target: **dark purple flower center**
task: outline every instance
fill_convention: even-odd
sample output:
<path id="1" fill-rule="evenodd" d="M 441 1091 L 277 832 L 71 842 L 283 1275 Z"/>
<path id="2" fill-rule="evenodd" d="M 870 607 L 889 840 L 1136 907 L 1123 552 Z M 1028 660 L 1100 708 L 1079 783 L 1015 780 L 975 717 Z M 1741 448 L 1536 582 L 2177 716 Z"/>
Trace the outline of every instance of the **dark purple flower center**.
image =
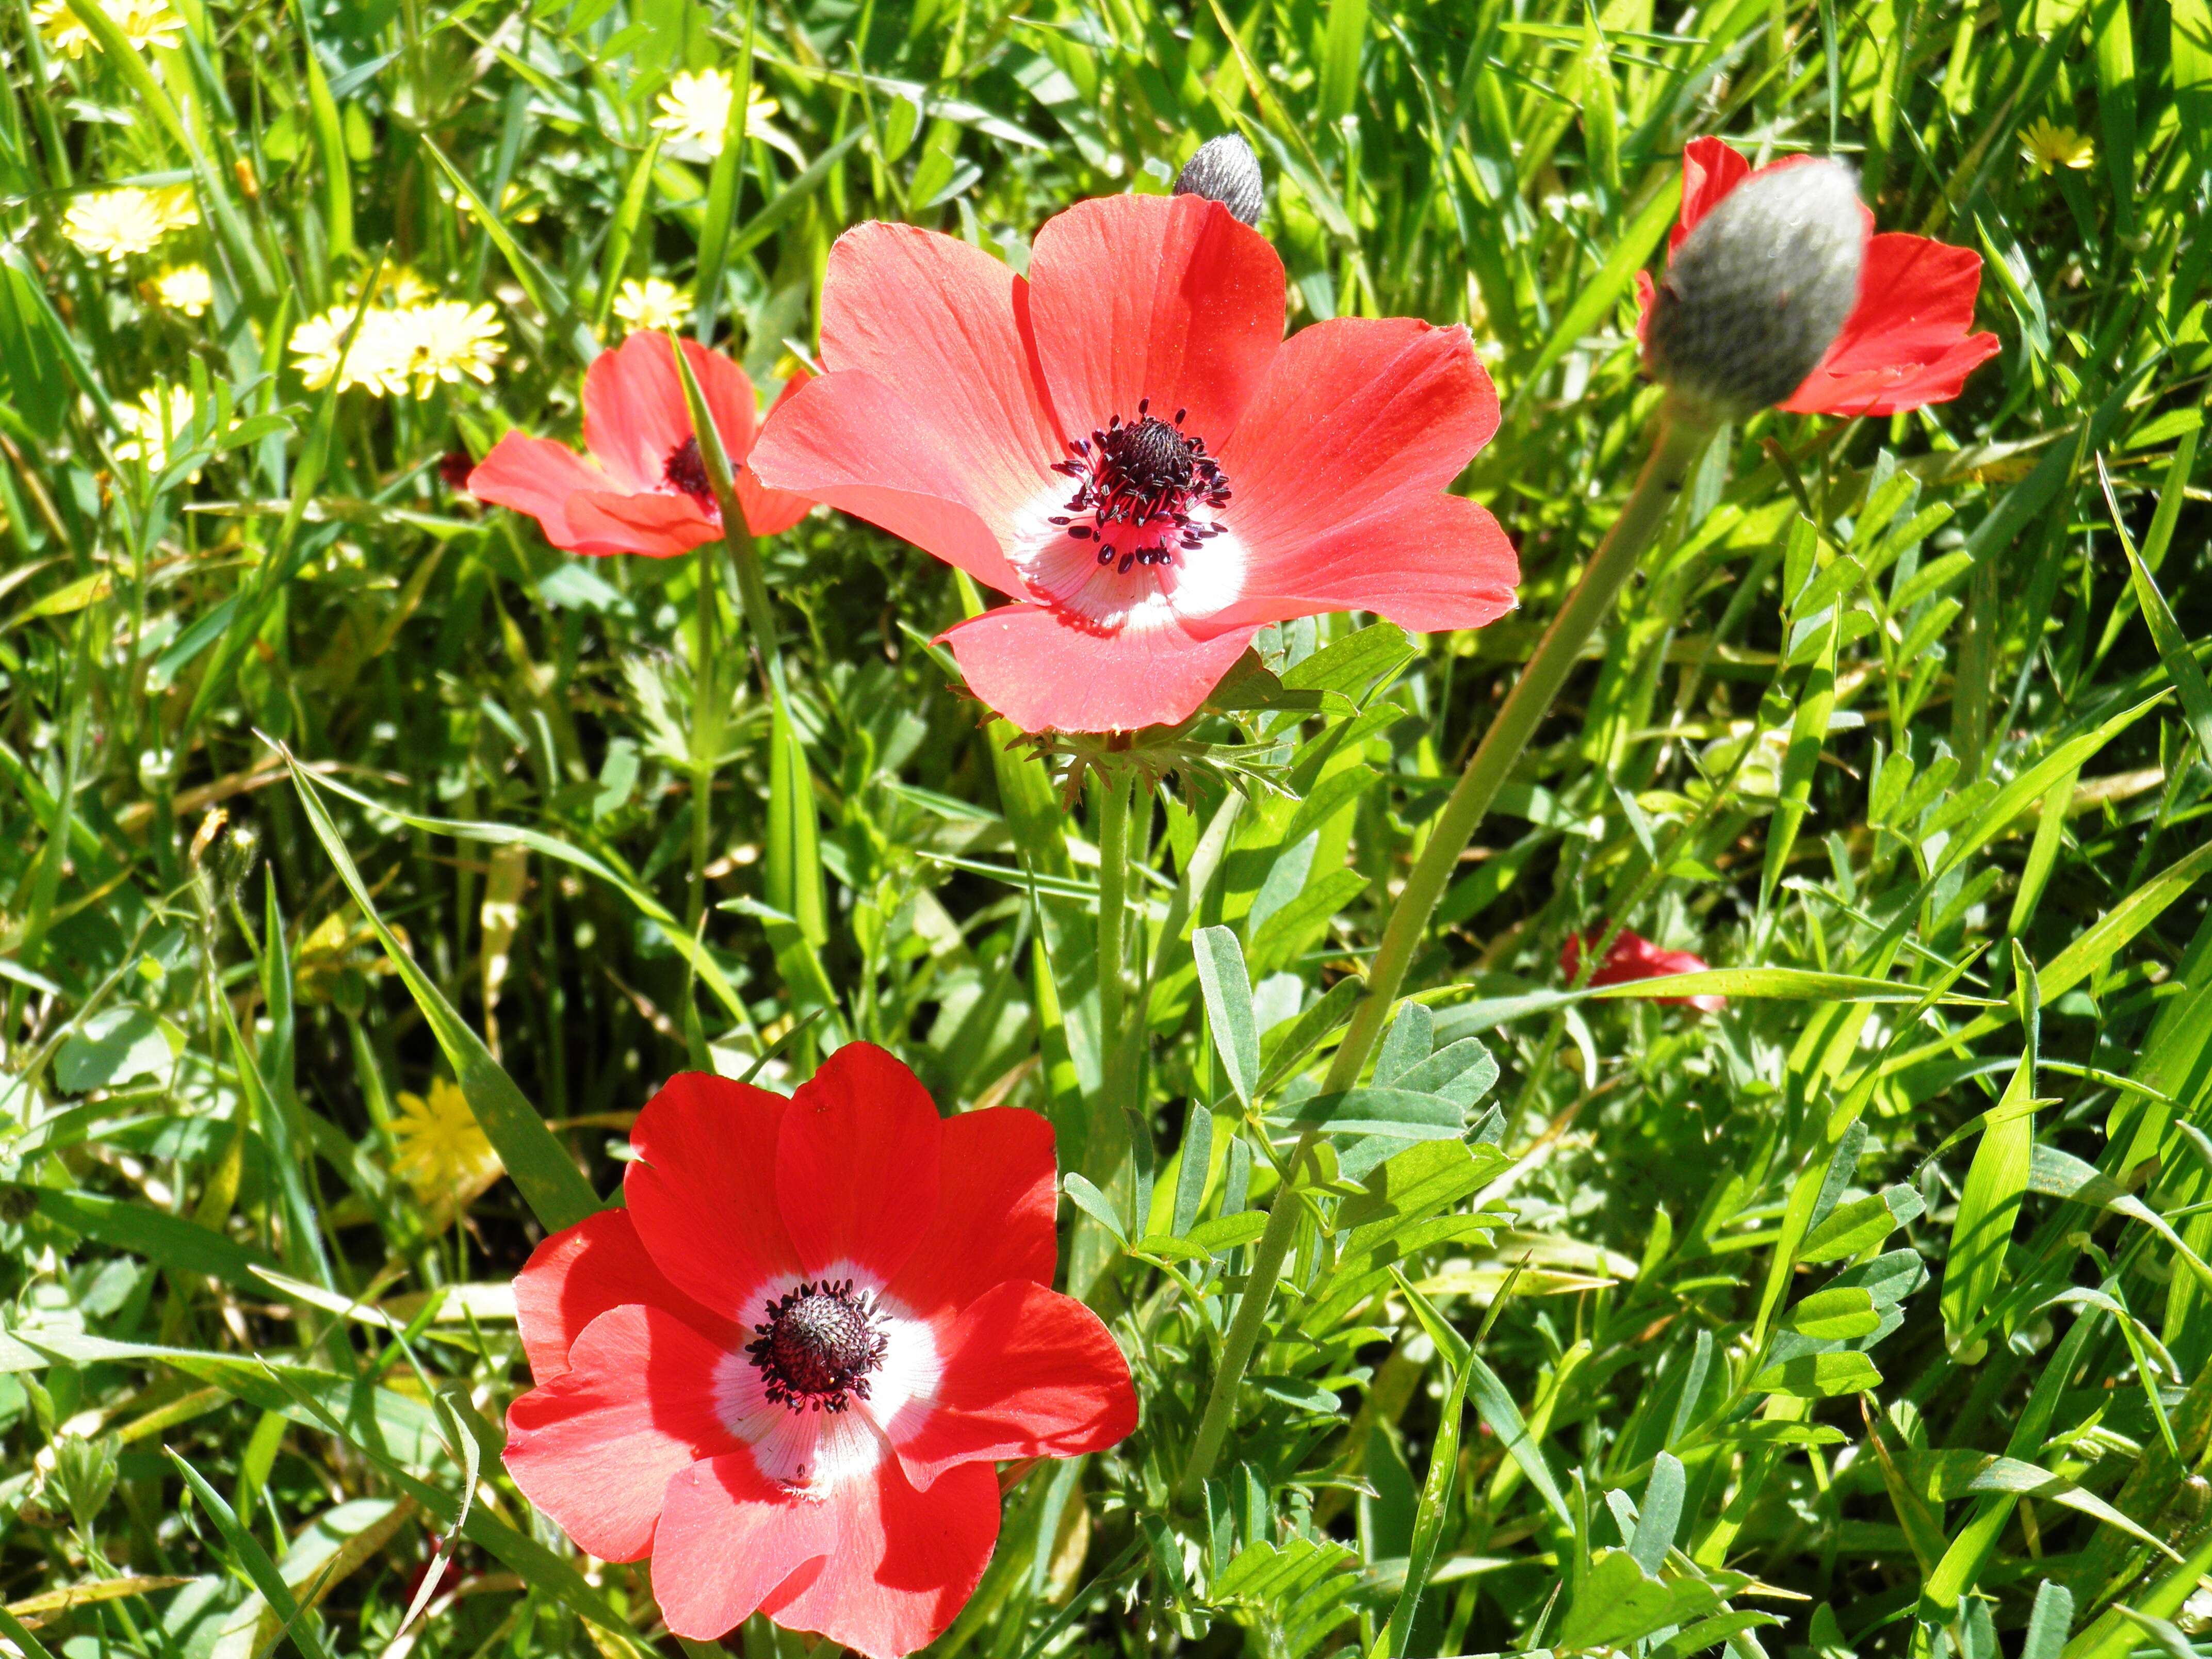
<path id="1" fill-rule="evenodd" d="M 712 489 L 696 436 L 689 436 L 669 454 L 664 467 L 665 481 L 704 505 L 712 504 Z"/>
<path id="2" fill-rule="evenodd" d="M 1069 442 L 1070 459 L 1054 466 L 1077 483 L 1065 514 L 1050 519 L 1074 540 L 1098 540 L 1097 562 L 1126 574 L 1135 566 L 1166 565 L 1224 528 L 1218 523 L 1193 518 L 1193 507 L 1222 508 L 1231 498 L 1228 479 L 1200 437 L 1182 432 L 1186 410 L 1178 410 L 1171 422 L 1150 416 L 1148 398 L 1139 402 L 1137 421 L 1125 424 L 1118 413 L 1088 439 Z"/>
<path id="3" fill-rule="evenodd" d="M 745 1352 L 762 1375 L 767 1397 L 795 1411 L 843 1412 L 852 1398 L 867 1399 L 870 1375 L 880 1366 L 888 1340 L 879 1328 L 872 1297 L 855 1291 L 852 1280 L 802 1284 L 767 1306 L 765 1320 L 754 1327 L 758 1337 Z"/>

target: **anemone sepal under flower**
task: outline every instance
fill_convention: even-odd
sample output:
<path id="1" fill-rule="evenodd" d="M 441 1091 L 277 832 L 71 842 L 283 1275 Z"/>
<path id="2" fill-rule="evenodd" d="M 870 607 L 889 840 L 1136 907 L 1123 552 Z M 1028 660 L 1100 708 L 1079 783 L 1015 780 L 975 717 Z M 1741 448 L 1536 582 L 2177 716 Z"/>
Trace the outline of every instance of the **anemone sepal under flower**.
<path id="1" fill-rule="evenodd" d="M 505 434 L 468 477 L 468 489 L 480 499 L 531 514 L 553 546 L 585 554 L 672 556 L 722 536 L 723 529 L 666 334 L 639 331 L 592 361 L 583 392 L 585 454 L 558 442 L 514 432 Z M 768 536 L 788 528 L 811 510 L 810 498 L 764 487 L 746 461 L 760 421 L 754 388 L 742 369 L 724 355 L 686 339 L 681 343 L 733 469 L 736 496 L 750 533 Z M 788 399 L 799 383 L 794 378 L 781 395 Z"/>
<path id="2" fill-rule="evenodd" d="M 703 1073 L 674 1078 L 639 1115 L 623 1208 L 604 1211 L 544 1242 L 514 1283 L 518 1327 L 537 1386 L 510 1406 L 505 1462 L 520 1489 L 594 1557 L 653 1560 L 654 1591 L 671 1631 L 710 1641 L 757 1610 L 787 1628 L 815 1631 L 872 1659 L 896 1659 L 940 1634 L 973 1590 L 995 1541 L 1000 1514 L 994 1462 L 1103 1450 L 1134 1429 L 1138 1408 L 1127 1364 L 1111 1334 L 1082 1304 L 1054 1292 L 1055 1175 L 1050 1125 L 1024 1109 L 988 1108 L 941 1121 L 917 1079 L 889 1054 L 862 1042 L 837 1050 L 791 1100 Z"/>
<path id="3" fill-rule="evenodd" d="M 1498 404 L 1467 331 L 1404 319 L 1322 321 L 1284 340 L 1284 270 L 1272 246 L 1219 203 L 1195 195 L 1087 200 L 1048 222 L 1036 235 L 1026 279 L 966 243 L 911 227 L 867 223 L 842 236 L 831 252 L 821 302 L 823 374 L 771 416 L 752 459 L 762 477 L 878 524 L 1016 600 L 954 627 L 944 636 L 974 693 L 1024 731 L 1127 732 L 1187 720 L 1263 624 L 1340 610 L 1366 609 L 1419 630 L 1479 627 L 1512 608 L 1518 560 L 1491 514 L 1446 489 L 1497 428 Z"/>
<path id="4" fill-rule="evenodd" d="M 2000 349 L 1995 334 L 1972 331 L 1982 258 L 1973 251 L 1905 233 L 1874 233 L 1872 213 L 1858 209 L 1863 237 L 1856 301 L 1826 350 L 1779 407 L 1788 412 L 1855 416 L 1887 416 L 1955 398 L 1971 371 Z M 1808 157 L 1789 157 L 1754 170 L 1746 158 L 1719 138 L 1700 137 L 1684 146 L 1682 199 L 1677 226 L 1669 237 L 1670 261 L 1700 224 L 1742 185 L 1812 164 Z M 1637 278 L 1639 308 L 1638 333 L 1648 347 L 1656 287 L 1646 273 Z M 1744 326 L 1757 326 L 1757 318 L 1746 317 Z"/>

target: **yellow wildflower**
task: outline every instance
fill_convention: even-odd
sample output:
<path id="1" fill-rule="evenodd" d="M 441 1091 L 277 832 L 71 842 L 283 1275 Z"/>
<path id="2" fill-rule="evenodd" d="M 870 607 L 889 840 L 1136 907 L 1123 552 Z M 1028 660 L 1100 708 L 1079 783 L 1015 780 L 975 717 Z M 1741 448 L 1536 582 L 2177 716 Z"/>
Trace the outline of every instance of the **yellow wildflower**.
<path id="1" fill-rule="evenodd" d="M 457 1085 L 441 1078 L 431 1084 L 428 1099 L 407 1091 L 396 1097 L 399 1113 L 391 1126 L 399 1149 L 393 1163 L 393 1172 L 407 1181 L 422 1202 L 449 1196 L 472 1196 L 497 1178 L 503 1167 Z"/>
<path id="2" fill-rule="evenodd" d="M 619 287 L 611 309 L 629 330 L 680 330 L 690 319 L 693 308 L 690 298 L 684 291 L 660 277 L 625 280 Z"/>
<path id="3" fill-rule="evenodd" d="M 2069 126 L 2056 125 L 2046 118 L 2039 118 L 2021 133 L 2021 155 L 2040 173 L 2048 176 L 2058 167 L 2083 171 L 2093 165 L 2095 153 L 2094 142 Z"/>
<path id="4" fill-rule="evenodd" d="M 656 100 L 661 112 L 652 125 L 678 144 L 690 146 L 709 159 L 720 154 L 729 124 L 735 92 L 732 78 L 726 71 L 714 68 L 703 71 L 679 71 Z M 752 137 L 765 137 L 766 124 L 780 112 L 776 102 L 754 85 L 746 109 L 745 131 Z"/>
<path id="5" fill-rule="evenodd" d="M 502 327 L 490 306 L 455 300 L 441 300 L 415 305 L 398 314 L 409 335 L 408 369 L 414 378 L 416 396 L 428 396 L 439 381 L 458 385 L 465 376 L 489 385 L 503 351 Z"/>
<path id="6" fill-rule="evenodd" d="M 172 230 L 198 224 L 196 201 L 187 185 L 152 189 L 127 186 L 81 194 L 70 201 L 64 216 L 64 235 L 81 250 L 118 264 L 132 255 L 151 252 Z"/>
<path id="7" fill-rule="evenodd" d="M 383 275 L 375 295 L 376 304 L 402 310 L 436 299 L 436 289 L 406 265 L 389 269 Z"/>
<path id="8" fill-rule="evenodd" d="M 310 390 L 320 391 L 337 379 L 341 391 L 361 387 L 379 397 L 404 395 L 408 390 L 414 334 L 403 313 L 374 307 L 362 314 L 360 328 L 348 348 L 345 335 L 353 324 L 354 307 L 342 304 L 301 322 L 294 331 L 289 344 L 304 382 Z"/>
<path id="9" fill-rule="evenodd" d="M 203 315 L 211 306 L 213 295 L 210 275 L 204 266 L 196 264 L 170 267 L 161 271 L 154 281 L 154 291 L 161 305 L 193 319 Z"/>
<path id="10" fill-rule="evenodd" d="M 167 0 L 101 0 L 101 9 L 117 24 L 134 49 L 174 46 L 183 36 L 185 23 Z M 33 9 L 33 21 L 51 50 L 75 60 L 98 44 L 91 31 L 83 25 L 64 0 L 44 0 Z"/>
<path id="11" fill-rule="evenodd" d="M 135 402 L 116 405 L 116 420 L 129 436 L 113 447 L 118 459 L 140 461 L 149 475 L 158 475 L 168 463 L 171 445 L 190 430 L 194 415 L 194 399 L 190 387 L 173 384 L 147 388 Z M 191 477 L 196 482 L 199 475 L 196 471 Z"/>

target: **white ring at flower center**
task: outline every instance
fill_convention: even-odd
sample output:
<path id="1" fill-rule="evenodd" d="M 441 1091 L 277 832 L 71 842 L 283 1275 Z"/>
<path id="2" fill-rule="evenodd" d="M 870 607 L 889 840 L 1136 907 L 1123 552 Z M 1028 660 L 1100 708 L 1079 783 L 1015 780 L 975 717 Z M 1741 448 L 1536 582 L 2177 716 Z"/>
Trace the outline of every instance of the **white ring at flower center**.
<path id="1" fill-rule="evenodd" d="M 1065 490 L 1056 487 L 1038 494 L 1015 515 L 1009 559 L 1035 597 L 1107 632 L 1149 629 L 1205 617 L 1230 606 L 1243 593 L 1248 553 L 1233 531 L 1224 530 L 1205 538 L 1195 550 L 1180 546 L 1182 527 L 1165 520 L 1143 527 L 1115 523 L 1103 533 L 1116 551 L 1115 560 L 1101 564 L 1102 537 L 1094 525 L 1090 539 L 1077 539 L 1050 520 L 1070 515 Z M 1134 565 L 1124 574 L 1120 560 L 1131 554 L 1164 544 L 1171 554 L 1167 562 Z M 1187 510 L 1194 526 L 1215 523 L 1215 511 L 1200 501 Z M 1088 518 L 1076 517 L 1078 525 L 1091 524 Z"/>
<path id="2" fill-rule="evenodd" d="M 820 1489 L 870 1474 L 890 1452 L 888 1437 L 911 1419 L 927 1414 L 943 1370 L 933 1327 L 899 1303 L 884 1297 L 880 1279 L 848 1261 L 806 1278 L 811 1282 L 852 1280 L 855 1290 L 875 1297 L 875 1327 L 886 1339 L 883 1358 L 868 1376 L 868 1397 L 853 1399 L 843 1412 L 799 1410 L 767 1398 L 762 1371 L 743 1348 L 724 1354 L 715 1369 L 714 1395 L 722 1421 L 749 1448 L 763 1476 L 802 1492 Z M 750 1341 L 770 1305 L 800 1284 L 801 1276 L 785 1274 L 766 1282 L 748 1297 L 741 1312 L 744 1340 Z"/>

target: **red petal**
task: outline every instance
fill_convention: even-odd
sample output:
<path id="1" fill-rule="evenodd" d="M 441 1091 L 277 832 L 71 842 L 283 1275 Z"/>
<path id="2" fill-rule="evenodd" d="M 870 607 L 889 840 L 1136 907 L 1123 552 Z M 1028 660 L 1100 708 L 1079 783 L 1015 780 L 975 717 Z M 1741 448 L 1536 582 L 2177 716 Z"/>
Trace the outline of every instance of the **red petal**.
<path id="1" fill-rule="evenodd" d="M 1430 631 L 1481 627 L 1516 608 L 1519 566 L 1513 545 L 1487 509 L 1463 497 L 1435 493 L 1413 498 L 1395 496 L 1366 514 L 1300 546 L 1293 555 L 1255 564 L 1240 601 L 1204 623 L 1249 625 L 1321 612 L 1355 609 L 1374 611 L 1411 629 Z"/>
<path id="2" fill-rule="evenodd" d="M 587 489 L 570 495 L 566 507 L 573 550 L 596 555 L 632 553 L 657 557 L 673 556 L 720 537 L 720 526 L 689 495 L 653 492 L 629 495 Z"/>
<path id="3" fill-rule="evenodd" d="M 787 491 L 773 489 L 762 483 L 748 461 L 735 477 L 736 490 L 748 529 L 756 536 L 763 537 L 781 533 L 802 520 L 815 504 L 811 498 Z M 812 376 L 802 368 L 789 378 L 769 412 L 771 416 L 788 402 Z"/>
<path id="4" fill-rule="evenodd" d="M 996 1541 L 1000 1517 L 1000 1489 L 991 1468 L 980 1463 L 951 1470 L 923 1495 L 910 1486 L 895 1458 L 885 1457 L 872 1476 L 833 1490 L 827 1500 L 838 1518 L 837 1542 L 818 1573 L 801 1588 L 785 1587 L 763 1605 L 769 1617 L 787 1628 L 814 1631 L 872 1659 L 897 1659 L 926 1645 L 949 1626 L 975 1587 Z"/>
<path id="5" fill-rule="evenodd" d="M 885 1050 L 866 1042 L 854 1042 L 827 1057 L 811 1080 L 798 1089 L 786 1112 L 777 1147 L 775 1182 L 783 1215 L 804 1273 L 819 1274 L 843 1262 L 869 1271 L 887 1283 L 911 1255 L 938 1211 L 941 1126 L 933 1100 L 914 1073 Z"/>
<path id="6" fill-rule="evenodd" d="M 1976 252 L 1906 234 L 1875 235 L 1868 245 L 1857 306 L 1822 362 L 1782 408 L 1794 412 L 1882 416 L 1959 396 L 1967 374 L 2000 348 L 1994 333 L 1972 333 L 1982 260 Z"/>
<path id="7" fill-rule="evenodd" d="M 772 414 L 751 454 L 751 469 L 765 483 L 814 499 L 874 524 L 1005 592 L 1025 591 L 1006 556 L 1013 508 L 999 496 L 1015 480 L 993 480 L 998 460 L 971 441 L 959 441 L 868 373 L 836 372 L 811 382 Z M 1057 475 L 1023 464 L 1030 496 L 1044 489 Z"/>
<path id="8" fill-rule="evenodd" d="M 1664 949 L 1630 930 L 1623 929 L 1615 938 L 1601 965 L 1588 982 L 1594 988 L 1680 974 L 1705 971 L 1710 965 L 1695 953 Z M 1717 1012 L 1726 1006 L 1725 996 L 1703 994 L 1686 998 L 1664 997 L 1656 1000 L 1667 1006 L 1689 1005 L 1704 1012 Z M 1561 973 L 1571 980 L 1578 971 L 1585 941 L 1578 936 L 1570 936 L 1561 951 Z"/>
<path id="9" fill-rule="evenodd" d="M 1028 287 L 1010 268 L 965 242 L 911 226 L 868 222 L 844 234 L 831 250 L 823 286 L 821 353 L 828 370 L 863 372 L 892 392 L 934 444 L 934 472 L 952 487 L 923 490 L 969 506 L 998 532 L 1022 505 L 1057 481 L 1048 467 L 1062 456 L 1061 439 L 1038 372 L 1028 317 Z M 896 470 L 881 482 L 896 490 L 913 489 Z M 763 470 L 781 488 L 806 488 Z"/>
<path id="10" fill-rule="evenodd" d="M 1108 732 L 1181 722 L 1194 712 L 1250 641 L 1251 626 L 1201 640 L 1172 626 L 1105 633 L 1037 605 L 1013 605 L 996 608 L 955 626 L 940 637 L 951 648 L 971 691 L 984 703 L 1025 731 Z"/>
<path id="11" fill-rule="evenodd" d="M 1166 420 L 1185 407 L 1187 429 L 1218 448 L 1258 391 L 1283 336 L 1285 279 L 1280 260 L 1267 240 L 1213 202 L 1192 195 L 1170 198 L 1122 196 L 1084 201 L 1045 223 L 1035 240 L 1030 268 L 1037 353 L 1056 412 L 1073 435 L 1104 427 L 1114 414 L 1135 422 L 1139 401 L 1149 397 L 1152 414 Z"/>
<path id="12" fill-rule="evenodd" d="M 775 1196 L 775 1147 L 787 1102 L 771 1093 L 708 1074 L 689 1072 L 671 1079 L 642 1110 L 631 1134 L 637 1157 L 624 1177 L 624 1194 L 641 1240 L 672 1283 L 715 1312 L 745 1325 L 757 1319 L 754 1301 L 770 1278 L 798 1273 L 798 1255 L 784 1226 Z"/>
<path id="13" fill-rule="evenodd" d="M 1747 160 L 1719 138 L 1700 137 L 1688 142 L 1683 150 L 1683 191 L 1678 223 L 1669 238 L 1670 255 L 1698 222 L 1752 173 Z"/>
<path id="14" fill-rule="evenodd" d="M 619 1305 L 641 1304 L 663 1309 L 727 1347 L 738 1346 L 738 1328 L 715 1316 L 669 1282 L 645 1249 L 627 1210 L 601 1211 L 540 1243 L 514 1282 L 518 1328 L 533 1376 L 541 1384 L 568 1370 L 568 1352 L 578 1336 L 599 1315 Z"/>
<path id="15" fill-rule="evenodd" d="M 668 457 L 694 434 L 668 336 L 654 331 L 633 333 L 617 348 L 597 356 L 588 369 L 583 394 L 586 445 L 620 490 L 653 490 L 664 483 Z M 695 374 L 703 354 L 695 349 Z"/>
<path id="16" fill-rule="evenodd" d="M 1319 323 L 1294 336 L 1279 352 L 1266 386 L 1224 452 L 1223 463 L 1237 493 L 1225 520 L 1249 554 L 1245 601 L 1206 621 L 1215 626 L 1348 607 L 1376 610 L 1417 627 L 1462 627 L 1495 617 L 1519 569 L 1489 514 L 1468 504 L 1440 506 L 1441 493 L 1496 431 L 1498 401 L 1464 328 L 1437 329 L 1413 319 L 1353 319 Z M 1442 547 L 1423 548 L 1421 537 L 1445 535 Z"/>
<path id="17" fill-rule="evenodd" d="M 1318 323 L 1293 336 L 1278 352 L 1266 385 L 1221 455 L 1237 496 L 1225 520 L 1249 548 L 1293 542 L 1358 516 L 1386 494 L 1447 488 L 1495 432 L 1500 415 L 1494 387 L 1474 356 L 1471 336 L 1462 325 L 1438 329 L 1413 318 L 1345 319 Z"/>
<path id="18" fill-rule="evenodd" d="M 961 1308 L 1006 1280 L 1025 1279 L 1049 1285 L 1056 1268 L 1056 1166 L 1052 1125 L 1037 1113 L 1017 1108 L 994 1108 L 956 1115 L 941 1122 L 939 1194 L 936 1212 L 906 1265 L 887 1287 L 888 1293 L 921 1317 L 933 1318 Z"/>
<path id="19" fill-rule="evenodd" d="M 566 516 L 566 504 L 576 492 L 605 490 L 611 482 L 595 464 L 560 443 L 509 431 L 468 476 L 467 489 L 481 500 L 520 511 L 537 518 L 546 539 L 554 546 L 574 551 L 574 538 Z"/>
<path id="20" fill-rule="evenodd" d="M 738 1625 L 781 1589 L 794 1594 L 813 1579 L 806 1564 L 821 1560 L 836 1544 L 836 1516 L 830 1504 L 800 1498 L 761 1475 L 749 1451 L 697 1462 L 678 1473 L 667 1484 L 665 1505 L 653 1549 L 654 1594 L 671 1631 L 696 1641 L 711 1641 Z"/>
<path id="21" fill-rule="evenodd" d="M 723 1422 L 716 1401 L 716 1371 L 726 1352 L 659 1307 L 624 1306 L 599 1316 L 580 1335 L 568 1355 L 570 1370 L 514 1400 L 508 1410 L 505 1462 L 518 1486 L 583 1549 L 604 1560 L 638 1559 L 650 1550 L 665 1489 L 673 1475 L 700 1459 L 723 1455 L 741 1447 Z"/>
<path id="22" fill-rule="evenodd" d="M 909 1433 L 895 1436 L 899 1457 L 915 1485 L 929 1488 L 945 1471 L 958 1465 L 1022 1457 L 1073 1455 L 1106 1449 L 1127 1436 L 1137 1425 L 1139 1410 L 1127 1361 L 1107 1328 L 1080 1302 L 1026 1280 L 1004 1283 L 968 1308 L 951 1327 L 941 1344 L 943 1370 L 933 1405 Z"/>

